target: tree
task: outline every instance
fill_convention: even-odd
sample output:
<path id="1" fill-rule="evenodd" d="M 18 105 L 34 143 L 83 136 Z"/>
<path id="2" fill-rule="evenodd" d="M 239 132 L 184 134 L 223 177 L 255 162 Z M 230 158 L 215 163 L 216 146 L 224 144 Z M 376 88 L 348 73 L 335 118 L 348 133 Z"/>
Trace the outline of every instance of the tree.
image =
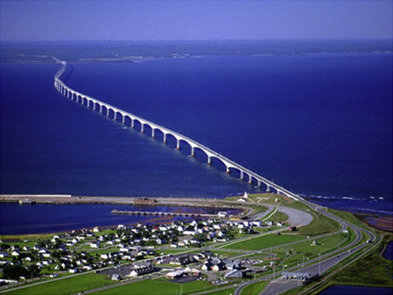
<path id="1" fill-rule="evenodd" d="M 8 265 L 4 268 L 3 273 L 3 277 L 7 279 L 17 279 L 21 276 L 27 277 L 29 276 L 29 272 L 27 268 L 23 266 L 19 265 Z"/>

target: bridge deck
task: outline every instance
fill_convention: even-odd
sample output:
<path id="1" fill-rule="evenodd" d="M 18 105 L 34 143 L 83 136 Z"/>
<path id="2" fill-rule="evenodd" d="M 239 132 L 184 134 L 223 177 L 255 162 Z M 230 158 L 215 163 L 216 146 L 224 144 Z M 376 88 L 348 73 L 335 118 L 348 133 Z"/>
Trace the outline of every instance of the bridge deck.
<path id="1" fill-rule="evenodd" d="M 154 137 L 156 130 L 160 131 L 163 135 L 163 141 L 166 142 L 167 135 L 173 136 L 177 142 L 177 148 L 180 149 L 180 142 L 183 141 L 187 143 L 191 148 L 191 156 L 194 156 L 195 149 L 199 149 L 207 155 L 209 165 L 211 162 L 211 158 L 215 158 L 221 161 L 225 165 L 227 173 L 230 173 L 230 169 L 235 169 L 239 171 L 241 179 L 243 179 L 245 173 L 248 177 L 248 182 L 252 183 L 254 179 L 257 183 L 257 186 L 260 187 L 262 183 L 267 187 L 267 191 L 274 189 L 277 193 L 281 193 L 296 200 L 300 200 L 301 197 L 267 179 L 264 177 L 248 169 L 224 156 L 197 142 L 181 134 L 157 124 L 125 111 L 104 102 L 81 93 L 73 89 L 64 83 L 61 79 L 62 74 L 65 72 L 67 64 L 65 61 L 61 61 L 54 58 L 55 61 L 63 65 L 61 69 L 54 75 L 54 86 L 62 95 L 72 99 L 73 101 L 75 96 L 75 101 L 89 108 L 92 106 L 92 110 L 96 111 L 96 106 L 99 106 L 99 113 L 103 114 L 105 108 L 106 112 L 106 116 L 110 118 L 110 112 L 113 112 L 113 119 L 117 121 L 117 115 L 121 115 L 122 123 L 124 124 L 127 117 L 131 120 L 131 127 L 134 127 L 134 122 L 137 121 L 141 124 L 141 132 L 144 132 L 144 127 L 149 126 L 152 131 L 152 137 Z"/>

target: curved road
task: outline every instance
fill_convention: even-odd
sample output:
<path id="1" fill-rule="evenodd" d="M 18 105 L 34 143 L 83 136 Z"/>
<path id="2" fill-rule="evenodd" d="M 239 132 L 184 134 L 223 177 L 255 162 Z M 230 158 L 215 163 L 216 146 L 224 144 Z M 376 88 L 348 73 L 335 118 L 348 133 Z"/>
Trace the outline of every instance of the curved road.
<path id="1" fill-rule="evenodd" d="M 334 220 L 340 224 L 342 228 L 337 232 L 331 234 L 335 234 L 349 227 L 353 229 L 355 233 L 355 239 L 348 245 L 309 261 L 308 261 L 303 268 L 295 267 L 285 270 L 289 272 L 294 271 L 311 274 L 311 276 L 324 274 L 322 273 L 336 265 L 353 253 L 362 249 L 369 244 L 364 243 L 358 244 L 362 238 L 362 232 L 369 235 L 372 242 L 376 241 L 376 236 L 371 232 L 365 229 L 360 228 L 328 212 L 324 211 L 324 208 L 304 200 L 301 200 L 301 202 L 329 218 Z M 280 278 L 272 281 L 268 284 L 261 294 L 279 294 L 298 286 L 303 282 L 296 280 L 285 280 Z M 240 284 L 236 289 L 234 293 L 236 295 L 240 295 L 242 289 L 249 285 L 262 281 L 267 280 L 269 276 L 265 276 L 263 277 Z"/>

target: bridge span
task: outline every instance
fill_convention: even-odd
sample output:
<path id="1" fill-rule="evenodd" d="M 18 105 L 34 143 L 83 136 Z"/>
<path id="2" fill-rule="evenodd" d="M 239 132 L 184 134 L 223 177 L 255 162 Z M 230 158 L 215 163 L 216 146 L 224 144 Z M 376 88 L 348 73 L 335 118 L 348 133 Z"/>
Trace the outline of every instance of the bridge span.
<path id="1" fill-rule="evenodd" d="M 67 63 L 54 58 L 56 62 L 62 64 L 62 68 L 54 75 L 54 86 L 58 92 L 67 98 L 111 119 L 116 120 L 121 120 L 122 125 L 126 125 L 126 121 L 130 121 L 130 128 L 135 128 L 135 122 L 140 123 L 140 130 L 143 134 L 147 125 L 151 130 L 151 136 L 154 138 L 157 132 L 161 133 L 165 144 L 168 136 L 172 136 L 176 141 L 176 148 L 180 150 L 180 143 L 183 142 L 187 143 L 191 148 L 191 156 L 194 157 L 196 148 L 206 154 L 208 164 L 212 164 L 212 158 L 216 158 L 224 164 L 226 168 L 226 173 L 230 173 L 233 170 L 237 170 L 240 175 L 240 179 L 245 179 L 247 176 L 248 183 L 252 184 L 254 180 L 258 187 L 266 186 L 266 191 L 269 192 L 273 189 L 276 193 L 285 195 L 296 200 L 302 199 L 301 197 L 250 170 L 238 164 L 224 156 L 197 142 L 181 134 L 157 124 L 125 111 L 75 90 L 70 87 L 65 83 L 61 79 L 62 74 L 66 71 Z"/>

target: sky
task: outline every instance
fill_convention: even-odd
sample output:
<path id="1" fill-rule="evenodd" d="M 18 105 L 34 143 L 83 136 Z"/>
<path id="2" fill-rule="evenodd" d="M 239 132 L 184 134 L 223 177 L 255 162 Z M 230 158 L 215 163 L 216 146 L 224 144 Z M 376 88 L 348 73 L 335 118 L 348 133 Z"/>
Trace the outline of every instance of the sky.
<path id="1" fill-rule="evenodd" d="M 0 41 L 118 41 L 163 40 L 230 40 L 267 39 L 392 39 L 393 15 L 393 1 L 377 0 L 325 0 L 249 1 L 209 1 L 205 0 L 193 1 L 141 1 L 120 1 L 92 0 L 64 1 L 58 0 L 38 1 L 0 0 Z"/>

